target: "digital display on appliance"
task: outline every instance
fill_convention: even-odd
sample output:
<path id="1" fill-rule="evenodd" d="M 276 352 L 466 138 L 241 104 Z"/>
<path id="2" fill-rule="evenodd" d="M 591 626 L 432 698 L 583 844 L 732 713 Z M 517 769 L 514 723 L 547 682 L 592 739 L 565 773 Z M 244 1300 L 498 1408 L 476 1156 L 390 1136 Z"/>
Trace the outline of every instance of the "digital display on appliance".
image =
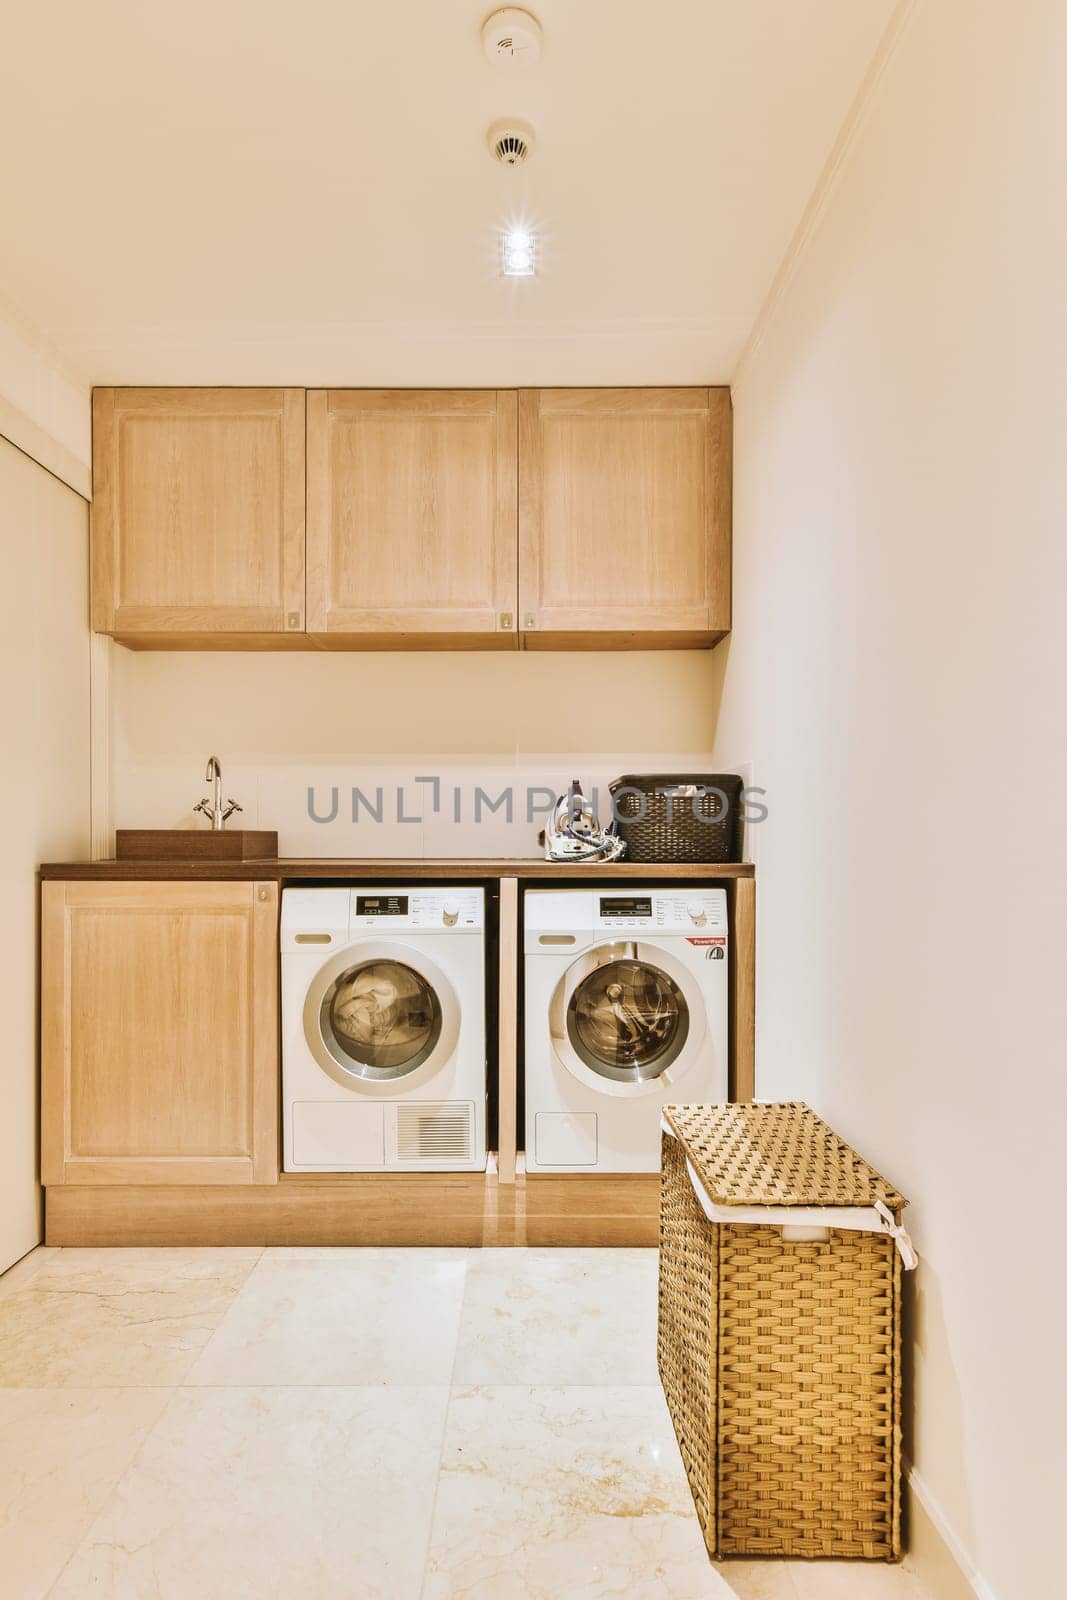
<path id="1" fill-rule="evenodd" d="M 356 912 L 358 916 L 378 916 L 407 915 L 409 907 L 409 897 L 405 895 L 384 895 L 374 896 L 356 895 Z"/>
<path id="2" fill-rule="evenodd" d="M 647 917 L 652 916 L 652 903 L 651 896 L 628 896 L 624 897 L 600 897 L 600 915 L 605 918 L 612 917 L 626 918 Z"/>

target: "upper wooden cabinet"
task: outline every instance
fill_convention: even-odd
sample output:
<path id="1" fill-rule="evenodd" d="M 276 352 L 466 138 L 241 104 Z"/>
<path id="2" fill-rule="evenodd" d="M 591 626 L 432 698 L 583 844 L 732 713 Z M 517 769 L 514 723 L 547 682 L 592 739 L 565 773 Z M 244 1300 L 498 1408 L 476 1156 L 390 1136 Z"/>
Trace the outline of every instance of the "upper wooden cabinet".
<path id="1" fill-rule="evenodd" d="M 42 887 L 42 1174 L 44 1184 L 211 1184 L 276 1182 L 278 1172 L 278 885 L 273 882 L 47 882 Z"/>
<path id="2" fill-rule="evenodd" d="M 526 648 L 704 646 L 715 643 L 729 630 L 731 594 L 731 403 L 728 389 L 555 389 L 523 392 L 520 397 L 520 621 Z"/>
<path id="3" fill-rule="evenodd" d="M 231 636 L 231 642 L 278 644 L 278 635 L 301 635 L 304 628 L 304 391 L 299 389 L 106 389 L 93 392 L 94 498 L 92 508 L 93 626 L 132 645 L 152 643 L 160 635 L 171 645 L 213 643 L 217 635 Z"/>
<path id="4" fill-rule="evenodd" d="M 731 403 L 725 388 L 437 390 L 103 389 L 94 394 L 93 626 L 131 646 L 146 648 L 607 648 L 706 647 L 730 629 L 731 549 Z"/>
<path id="5" fill-rule="evenodd" d="M 517 437 L 516 394 L 512 391 L 433 390 L 415 391 L 309 391 L 307 398 L 307 630 L 326 646 L 515 648 L 517 638 Z"/>

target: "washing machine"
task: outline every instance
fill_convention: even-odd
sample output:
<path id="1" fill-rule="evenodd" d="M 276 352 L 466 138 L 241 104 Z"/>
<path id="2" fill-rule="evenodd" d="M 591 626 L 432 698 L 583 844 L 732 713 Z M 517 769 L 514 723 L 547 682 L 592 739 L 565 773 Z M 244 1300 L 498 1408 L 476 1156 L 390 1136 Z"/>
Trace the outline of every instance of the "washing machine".
<path id="1" fill-rule="evenodd" d="M 660 1108 L 663 1104 L 725 1101 L 728 1097 L 728 928 L 725 890 L 663 888 L 617 891 L 591 888 L 527 891 L 524 902 L 526 1171 L 531 1172 L 653 1172 L 660 1168 Z"/>
<path id="2" fill-rule="evenodd" d="M 438 1171 L 484 1170 L 486 1163 L 486 1098 L 484 890 L 475 887 L 372 887 L 284 889 L 281 910 L 281 963 L 284 1168 L 285 1172 Z"/>

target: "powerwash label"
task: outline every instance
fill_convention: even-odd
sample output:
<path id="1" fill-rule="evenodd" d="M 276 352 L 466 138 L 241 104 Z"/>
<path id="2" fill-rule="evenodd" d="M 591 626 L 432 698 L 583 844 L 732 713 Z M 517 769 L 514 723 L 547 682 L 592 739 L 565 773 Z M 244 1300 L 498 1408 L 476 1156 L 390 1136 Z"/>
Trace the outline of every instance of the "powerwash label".
<path id="1" fill-rule="evenodd" d="M 727 942 L 726 938 L 721 936 L 715 937 L 691 937 L 687 936 L 687 940 L 691 945 L 700 947 L 709 946 L 720 946 L 725 947 Z"/>

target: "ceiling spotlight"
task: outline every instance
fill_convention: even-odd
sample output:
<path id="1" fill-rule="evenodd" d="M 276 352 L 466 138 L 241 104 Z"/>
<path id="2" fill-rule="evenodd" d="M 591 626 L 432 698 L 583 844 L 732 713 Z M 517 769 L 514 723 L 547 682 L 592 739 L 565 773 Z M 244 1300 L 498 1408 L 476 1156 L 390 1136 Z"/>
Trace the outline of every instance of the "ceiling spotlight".
<path id="1" fill-rule="evenodd" d="M 536 270 L 536 240 L 529 230 L 522 228 L 511 228 L 502 235 L 502 273 L 506 276 L 533 276 Z"/>

